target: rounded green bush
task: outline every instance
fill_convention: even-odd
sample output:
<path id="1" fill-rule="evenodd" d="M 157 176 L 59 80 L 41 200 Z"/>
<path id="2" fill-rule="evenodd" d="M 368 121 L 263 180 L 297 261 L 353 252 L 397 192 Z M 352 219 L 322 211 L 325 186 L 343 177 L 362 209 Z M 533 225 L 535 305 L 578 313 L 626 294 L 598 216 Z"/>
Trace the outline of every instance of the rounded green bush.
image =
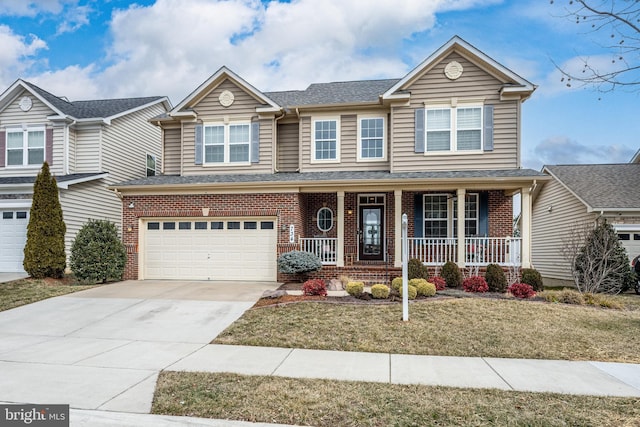
<path id="1" fill-rule="evenodd" d="M 507 286 L 507 281 L 503 268 L 496 264 L 489 264 L 486 271 L 485 275 L 485 279 L 489 288 L 489 292 L 494 292 L 505 293 Z"/>
<path id="2" fill-rule="evenodd" d="M 78 232 L 72 244 L 70 262 L 71 268 L 76 277 L 82 281 L 96 283 L 100 282 L 104 283 L 110 280 L 120 280 L 123 274 L 127 258 L 125 246 L 118 236 L 116 225 L 108 220 L 89 220 Z"/>
<path id="3" fill-rule="evenodd" d="M 436 292 L 436 286 L 432 283 L 430 283 L 425 280 L 424 282 L 420 282 L 416 287 L 417 293 L 419 296 L 423 296 L 428 297 L 435 296 Z"/>
<path id="4" fill-rule="evenodd" d="M 402 277 L 397 277 L 393 279 L 391 284 L 391 288 L 397 292 L 399 292 L 400 288 L 402 288 L 402 285 L 403 281 Z"/>
<path id="5" fill-rule="evenodd" d="M 280 255 L 277 261 L 279 272 L 289 274 L 301 274 L 316 271 L 322 268 L 321 260 L 315 255 L 309 252 L 297 251 L 292 251 Z"/>
<path id="6" fill-rule="evenodd" d="M 417 296 L 417 290 L 415 286 L 408 285 L 408 299 L 412 300 L 416 298 Z M 399 291 L 401 298 L 403 295 L 402 290 L 402 286 Z"/>
<path id="7" fill-rule="evenodd" d="M 363 294 L 364 290 L 364 283 L 362 282 L 348 282 L 346 286 L 346 291 L 349 295 L 354 296 L 358 296 Z"/>
<path id="8" fill-rule="evenodd" d="M 442 276 L 445 280 L 447 287 L 454 288 L 460 287 L 462 284 L 462 275 L 458 266 L 453 262 L 449 261 L 444 264 L 442 268 Z"/>
<path id="9" fill-rule="evenodd" d="M 419 259 L 413 258 L 408 260 L 407 271 L 409 279 L 420 278 L 424 278 L 428 277 L 428 270 Z"/>
<path id="10" fill-rule="evenodd" d="M 376 299 L 385 299 L 389 297 L 390 291 L 389 287 L 387 285 L 381 284 L 374 284 L 371 288 L 371 293 L 373 298 Z"/>
<path id="11" fill-rule="evenodd" d="M 540 273 L 536 269 L 530 268 L 523 268 L 521 271 L 522 278 L 521 283 L 525 283 L 530 285 L 536 292 L 542 291 L 544 289 L 543 285 L 543 281 Z"/>

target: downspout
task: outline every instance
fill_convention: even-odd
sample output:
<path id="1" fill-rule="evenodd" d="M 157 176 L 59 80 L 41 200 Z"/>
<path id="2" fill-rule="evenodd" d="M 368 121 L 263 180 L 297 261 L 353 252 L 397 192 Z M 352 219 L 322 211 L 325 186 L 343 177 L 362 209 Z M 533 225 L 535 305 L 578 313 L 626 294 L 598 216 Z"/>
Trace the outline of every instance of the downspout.
<path id="1" fill-rule="evenodd" d="M 286 107 L 285 109 L 281 109 L 282 113 L 280 117 L 276 117 L 274 121 L 273 137 L 274 157 L 274 173 L 275 173 L 279 172 L 278 167 L 278 153 L 277 134 L 278 136 L 277 127 L 278 123 L 277 122 L 283 118 L 287 114 Z"/>

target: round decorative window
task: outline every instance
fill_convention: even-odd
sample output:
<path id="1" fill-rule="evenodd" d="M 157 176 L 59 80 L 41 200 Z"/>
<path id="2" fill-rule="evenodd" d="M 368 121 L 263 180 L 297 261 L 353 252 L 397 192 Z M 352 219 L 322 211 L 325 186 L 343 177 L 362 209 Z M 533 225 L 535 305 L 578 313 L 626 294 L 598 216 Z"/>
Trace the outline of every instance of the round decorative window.
<path id="1" fill-rule="evenodd" d="M 317 225 L 319 230 L 326 232 L 330 230 L 333 226 L 333 213 L 331 209 L 326 207 L 322 207 L 324 208 L 319 209 L 317 215 Z"/>

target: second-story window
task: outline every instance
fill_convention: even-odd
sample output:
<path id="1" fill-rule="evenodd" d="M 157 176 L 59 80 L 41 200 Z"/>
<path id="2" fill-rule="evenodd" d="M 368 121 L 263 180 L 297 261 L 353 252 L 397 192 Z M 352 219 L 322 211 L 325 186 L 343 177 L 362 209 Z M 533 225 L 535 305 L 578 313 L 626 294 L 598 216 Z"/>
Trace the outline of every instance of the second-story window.
<path id="1" fill-rule="evenodd" d="M 385 153 L 385 134 L 384 117 L 364 117 L 359 119 L 359 138 L 358 142 L 359 146 L 359 160 L 383 160 L 386 158 Z"/>
<path id="2" fill-rule="evenodd" d="M 44 128 L 32 128 L 27 130 L 17 129 L 7 129 L 6 138 L 6 157 L 8 166 L 17 166 L 40 165 L 44 162 L 45 154 L 45 132 Z"/>
<path id="3" fill-rule="evenodd" d="M 155 156 L 151 154 L 147 154 L 146 157 L 146 176 L 155 176 L 156 174 L 156 158 Z"/>
<path id="4" fill-rule="evenodd" d="M 251 127 L 249 123 L 234 123 L 230 124 L 210 125 L 204 125 L 204 159 L 205 163 L 249 163 L 250 140 Z"/>
<path id="5" fill-rule="evenodd" d="M 336 119 L 323 119 L 313 121 L 313 161 L 339 161 L 339 121 Z"/>
<path id="6" fill-rule="evenodd" d="M 482 149 L 482 107 L 478 106 L 458 106 L 458 108 L 445 108 L 439 107 L 426 109 L 426 151 L 431 152 L 454 151 L 476 151 Z"/>

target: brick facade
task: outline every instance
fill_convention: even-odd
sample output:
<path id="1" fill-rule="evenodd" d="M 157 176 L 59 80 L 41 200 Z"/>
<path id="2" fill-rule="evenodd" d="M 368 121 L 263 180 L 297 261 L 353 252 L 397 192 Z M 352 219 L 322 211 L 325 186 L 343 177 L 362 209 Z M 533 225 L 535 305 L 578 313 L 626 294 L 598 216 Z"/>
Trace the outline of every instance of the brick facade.
<path id="1" fill-rule="evenodd" d="M 504 194 L 504 191 L 494 190 L 488 192 L 489 204 L 489 237 L 500 237 L 513 236 L 513 206 L 512 197 Z"/>

